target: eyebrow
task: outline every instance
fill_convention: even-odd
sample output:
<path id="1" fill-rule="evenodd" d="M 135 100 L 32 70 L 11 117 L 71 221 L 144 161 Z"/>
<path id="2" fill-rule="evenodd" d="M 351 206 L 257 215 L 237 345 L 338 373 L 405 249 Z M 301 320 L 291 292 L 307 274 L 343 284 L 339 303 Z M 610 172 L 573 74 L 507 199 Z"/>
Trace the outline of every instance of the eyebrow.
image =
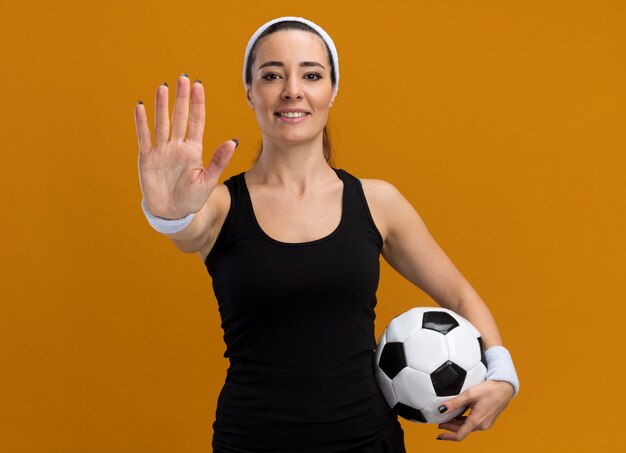
<path id="1" fill-rule="evenodd" d="M 326 69 L 323 65 L 317 62 L 313 61 L 304 61 L 300 62 L 299 67 L 320 67 L 324 69 Z M 270 66 L 274 66 L 285 67 L 285 66 L 284 62 L 280 61 L 269 61 L 264 63 L 258 68 L 259 70 L 265 67 Z"/>

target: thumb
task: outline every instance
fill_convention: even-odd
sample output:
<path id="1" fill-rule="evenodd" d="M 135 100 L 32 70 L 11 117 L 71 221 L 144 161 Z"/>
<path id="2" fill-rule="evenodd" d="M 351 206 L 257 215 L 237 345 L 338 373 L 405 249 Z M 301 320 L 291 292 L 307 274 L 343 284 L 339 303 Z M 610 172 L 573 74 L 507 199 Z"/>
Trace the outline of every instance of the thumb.
<path id="1" fill-rule="evenodd" d="M 230 160 L 235 150 L 239 143 L 238 139 L 231 139 L 221 144 L 215 152 L 204 174 L 205 181 L 208 187 L 214 187 L 217 183 L 218 179 Z"/>
<path id="2" fill-rule="evenodd" d="M 445 403 L 438 407 L 440 413 L 452 412 L 458 409 L 466 407 L 472 402 L 474 401 L 468 391 L 468 389 L 457 396 L 446 401 Z"/>

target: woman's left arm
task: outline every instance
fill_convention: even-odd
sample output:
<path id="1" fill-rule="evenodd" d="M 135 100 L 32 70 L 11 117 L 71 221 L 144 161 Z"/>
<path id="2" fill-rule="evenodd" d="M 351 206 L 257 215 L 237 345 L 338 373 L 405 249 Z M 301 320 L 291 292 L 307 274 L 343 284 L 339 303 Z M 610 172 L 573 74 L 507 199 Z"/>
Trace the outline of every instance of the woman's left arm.
<path id="1" fill-rule="evenodd" d="M 384 241 L 382 255 L 393 268 L 435 300 L 440 306 L 452 310 L 467 319 L 480 331 L 485 348 L 503 345 L 495 320 L 487 306 L 478 294 L 434 240 L 419 215 L 413 207 L 393 185 L 383 180 L 362 180 L 364 192 L 374 220 L 380 231 Z M 513 385 L 504 381 L 487 380 L 471 388 L 445 403 L 448 411 L 467 406 L 473 407 L 467 417 L 462 416 L 438 426 L 453 432 L 441 434 L 438 439 L 462 441 L 471 431 L 489 429 L 514 395 Z"/>

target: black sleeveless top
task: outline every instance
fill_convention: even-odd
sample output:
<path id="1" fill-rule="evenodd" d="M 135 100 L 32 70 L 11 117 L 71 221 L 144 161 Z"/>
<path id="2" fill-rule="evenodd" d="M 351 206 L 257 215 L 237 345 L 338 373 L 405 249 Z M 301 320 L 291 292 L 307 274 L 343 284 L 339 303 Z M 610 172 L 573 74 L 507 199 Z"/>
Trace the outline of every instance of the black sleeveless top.
<path id="1" fill-rule="evenodd" d="M 219 306 L 226 349 L 224 355 L 230 362 L 225 382 L 218 399 L 213 438 L 214 452 L 337 452 L 372 444 L 389 437 L 401 429 L 397 418 L 386 402 L 374 376 L 374 350 L 376 346 L 374 326 L 382 238 L 373 221 L 359 180 L 344 170 L 332 168 L 344 184 L 341 220 L 336 229 L 324 238 L 302 243 L 279 242 L 265 234 L 256 220 L 243 172 L 225 181 L 231 197 L 230 207 L 216 242 L 205 261 Z"/>

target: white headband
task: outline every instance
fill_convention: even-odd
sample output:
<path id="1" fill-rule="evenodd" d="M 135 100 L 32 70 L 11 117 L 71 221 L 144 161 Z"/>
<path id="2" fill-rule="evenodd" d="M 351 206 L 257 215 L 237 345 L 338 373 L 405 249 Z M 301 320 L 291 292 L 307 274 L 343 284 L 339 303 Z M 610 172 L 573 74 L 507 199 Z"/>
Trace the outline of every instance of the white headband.
<path id="1" fill-rule="evenodd" d="M 287 21 L 296 21 L 308 25 L 321 35 L 321 36 L 330 50 L 332 56 L 334 69 L 335 81 L 334 91 L 337 92 L 339 80 L 339 71 L 338 54 L 334 43 L 328 34 L 318 25 L 302 17 L 288 16 L 281 17 L 271 20 L 260 27 L 251 37 L 247 45 L 245 53 L 243 69 L 243 78 L 244 88 L 247 88 L 246 81 L 246 68 L 250 52 L 254 44 L 262 32 L 271 25 L 278 22 Z"/>

